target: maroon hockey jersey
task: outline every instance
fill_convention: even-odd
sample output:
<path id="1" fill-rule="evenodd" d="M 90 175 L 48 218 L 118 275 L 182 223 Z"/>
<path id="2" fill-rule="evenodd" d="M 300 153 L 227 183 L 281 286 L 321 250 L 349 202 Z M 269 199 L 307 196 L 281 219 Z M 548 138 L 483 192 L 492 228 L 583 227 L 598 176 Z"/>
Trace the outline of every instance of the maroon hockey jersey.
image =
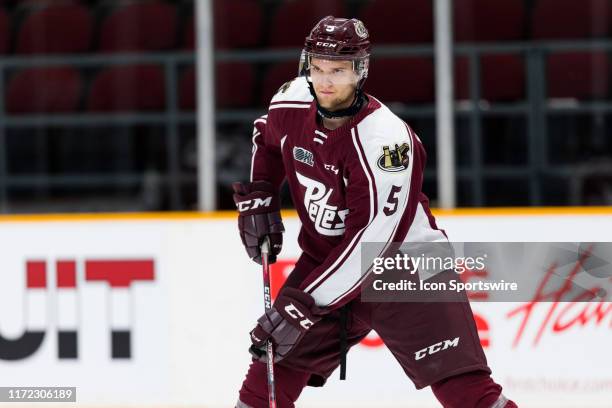
<path id="1" fill-rule="evenodd" d="M 299 77 L 282 87 L 272 100 L 267 114 L 257 119 L 254 124 L 251 180 L 266 180 L 279 187 L 286 177 L 293 201 L 302 224 L 298 242 L 303 251 L 320 263 L 303 281 L 300 288 L 313 296 L 318 306 L 334 309 L 348 302 L 358 294 L 364 275 L 361 263 L 361 242 L 429 242 L 446 240 L 444 233 L 436 228 L 434 219 L 429 211 L 427 199 L 421 191 L 426 156 L 422 144 L 411 128 L 374 97 L 368 95 L 369 104 L 342 126 L 334 130 L 328 130 L 318 123 L 316 105 L 304 77 Z"/>

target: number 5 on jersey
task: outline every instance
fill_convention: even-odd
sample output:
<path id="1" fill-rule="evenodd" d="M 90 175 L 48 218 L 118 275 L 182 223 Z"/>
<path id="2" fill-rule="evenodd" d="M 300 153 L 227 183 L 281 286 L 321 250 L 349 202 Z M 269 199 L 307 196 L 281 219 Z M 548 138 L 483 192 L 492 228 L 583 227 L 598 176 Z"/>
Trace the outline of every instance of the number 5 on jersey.
<path id="1" fill-rule="evenodd" d="M 398 197 L 402 187 L 393 185 L 389 194 L 387 201 L 387 203 L 383 209 L 384 215 L 390 216 L 394 214 L 397 210 L 398 205 L 399 201 Z"/>

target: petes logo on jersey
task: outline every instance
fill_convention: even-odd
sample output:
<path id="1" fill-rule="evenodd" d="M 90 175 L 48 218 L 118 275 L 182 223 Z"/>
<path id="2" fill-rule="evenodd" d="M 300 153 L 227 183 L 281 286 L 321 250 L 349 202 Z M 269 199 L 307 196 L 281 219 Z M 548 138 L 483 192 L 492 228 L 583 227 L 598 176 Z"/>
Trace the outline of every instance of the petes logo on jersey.
<path id="1" fill-rule="evenodd" d="M 303 148 L 299 147 L 294 147 L 293 150 L 293 155 L 295 160 L 306 164 L 310 166 L 314 166 L 314 158 L 313 153 Z"/>
<path id="2" fill-rule="evenodd" d="M 395 143 L 395 148 L 391 150 L 390 146 L 382 146 L 383 154 L 378 158 L 377 165 L 381 170 L 389 172 L 398 172 L 407 169 L 409 164 L 409 153 L 410 149 L 408 143 L 403 143 L 400 147 Z"/>
<path id="3" fill-rule="evenodd" d="M 328 236 L 334 236 L 343 235 L 345 228 L 344 222 L 349 210 L 347 209 L 339 210 L 338 207 L 328 204 L 329 199 L 334 189 L 329 189 L 322 183 L 304 176 L 298 172 L 296 172 L 298 180 L 306 189 L 304 196 L 304 204 L 310 219 L 314 224 L 315 228 L 320 234 Z"/>

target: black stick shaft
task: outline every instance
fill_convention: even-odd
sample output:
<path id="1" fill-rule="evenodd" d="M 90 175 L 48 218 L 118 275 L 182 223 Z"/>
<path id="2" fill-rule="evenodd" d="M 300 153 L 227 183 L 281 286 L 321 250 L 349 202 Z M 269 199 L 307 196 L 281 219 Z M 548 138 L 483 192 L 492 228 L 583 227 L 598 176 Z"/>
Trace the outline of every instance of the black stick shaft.
<path id="1" fill-rule="evenodd" d="M 266 311 L 271 309 L 272 305 L 269 263 L 269 252 L 270 246 L 269 239 L 266 237 L 261 247 L 263 273 L 264 291 L 264 305 Z M 274 354 L 272 341 L 268 340 L 266 343 L 267 361 L 267 375 L 269 399 L 269 408 L 276 408 L 275 382 L 274 379 Z"/>

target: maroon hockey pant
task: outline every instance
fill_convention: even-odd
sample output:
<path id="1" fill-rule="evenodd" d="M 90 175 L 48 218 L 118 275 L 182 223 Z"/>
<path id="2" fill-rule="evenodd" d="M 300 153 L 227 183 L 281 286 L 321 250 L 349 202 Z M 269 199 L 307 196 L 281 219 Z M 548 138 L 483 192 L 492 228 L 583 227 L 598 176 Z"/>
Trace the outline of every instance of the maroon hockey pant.
<path id="1" fill-rule="evenodd" d="M 435 384 L 432 388 L 438 399 L 448 407 L 452 407 L 452 397 L 456 398 L 456 390 L 475 388 L 486 404 L 492 397 L 494 402 L 502 389 L 489 378 L 490 371 L 480 343 L 471 309 L 467 299 L 463 298 L 456 302 L 364 302 L 358 297 L 345 306 L 347 311 L 346 333 L 349 348 L 359 343 L 372 329 L 376 331 L 414 384 L 418 389 Z M 341 355 L 340 339 L 341 335 L 340 312 L 335 309 L 310 329 L 293 351 L 284 360 L 274 365 L 278 404 L 279 408 L 291 408 L 306 385 L 321 386 L 340 363 Z M 240 392 L 240 401 L 254 408 L 267 408 L 267 380 L 264 363 L 252 362 Z M 302 254 L 285 285 L 297 287 L 305 275 L 316 266 L 316 262 L 307 256 Z M 462 405 L 462 408 L 468 408 L 472 405 Z"/>

